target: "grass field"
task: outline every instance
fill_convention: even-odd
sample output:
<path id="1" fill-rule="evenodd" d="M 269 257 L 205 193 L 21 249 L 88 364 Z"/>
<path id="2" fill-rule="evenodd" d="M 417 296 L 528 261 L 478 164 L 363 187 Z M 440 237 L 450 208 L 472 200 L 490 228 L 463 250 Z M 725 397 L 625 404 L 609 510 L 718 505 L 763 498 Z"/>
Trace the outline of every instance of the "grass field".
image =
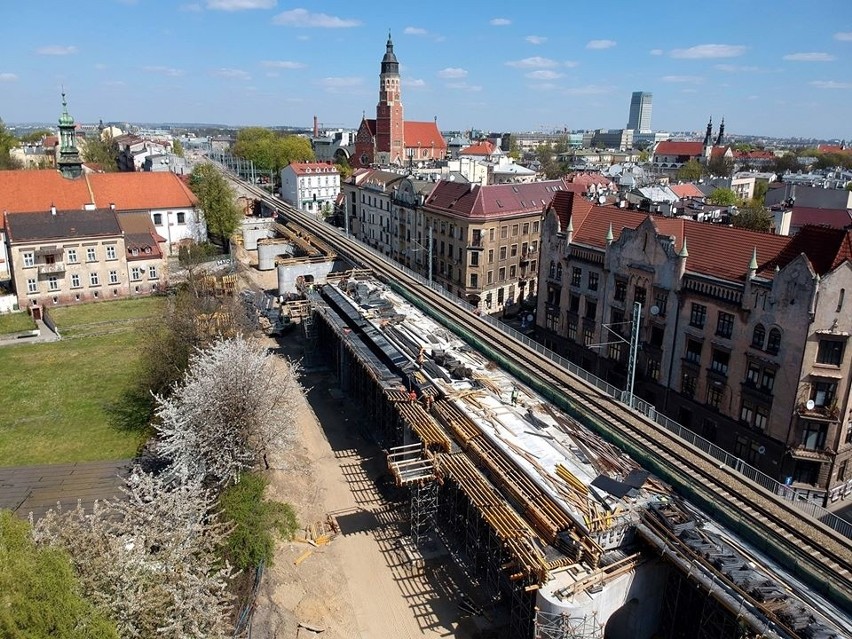
<path id="1" fill-rule="evenodd" d="M 36 328 L 36 324 L 29 314 L 24 312 L 15 312 L 13 313 L 6 313 L 0 314 L 0 336 L 31 330 Z"/>
<path id="2" fill-rule="evenodd" d="M 151 317 L 160 310 L 161 299 L 142 298 L 51 310 L 64 339 L 54 343 L 16 345 L 0 348 L 0 395 L 3 399 L 3 408 L 0 412 L 0 466 L 120 459 L 133 456 L 143 439 L 139 434 L 114 429 L 108 422 L 107 405 L 120 397 L 133 381 L 138 363 L 138 347 L 142 338 L 137 318 Z"/>

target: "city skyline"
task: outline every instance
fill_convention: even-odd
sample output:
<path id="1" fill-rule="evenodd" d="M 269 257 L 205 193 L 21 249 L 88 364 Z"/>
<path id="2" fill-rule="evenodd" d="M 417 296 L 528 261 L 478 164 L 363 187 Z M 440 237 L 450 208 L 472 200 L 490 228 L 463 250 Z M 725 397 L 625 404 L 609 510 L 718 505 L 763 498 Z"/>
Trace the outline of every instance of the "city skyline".
<path id="1" fill-rule="evenodd" d="M 682 2 L 657 2 L 639 12 L 618 11 L 627 4 L 519 7 L 509 2 L 492 2 L 486 8 L 438 2 L 402 18 L 392 2 L 374 2 L 368 12 L 335 0 L 308 9 L 275 0 L 205 0 L 173 4 L 159 0 L 80 0 L 72 12 L 62 12 L 63 3 L 37 0 L 16 8 L 18 25 L 61 24 L 55 31 L 18 28 L 7 34 L 0 49 L 0 116 L 6 123 L 55 121 L 61 111 L 59 92 L 66 88 L 70 112 L 79 122 L 126 121 L 311 126 L 314 114 L 325 127 L 358 127 L 362 114 L 376 111 L 379 64 L 390 29 L 400 64 L 405 119 L 438 121 L 441 130 L 538 130 L 622 128 L 633 91 L 653 93 L 653 129 L 671 131 L 700 131 L 710 115 L 727 120 L 728 132 L 781 137 L 848 138 L 847 104 L 852 96 L 852 11 L 844 0 L 753 2 L 745 15 L 740 1 L 721 0 L 700 16 Z M 614 11 L 604 21 L 602 7 Z"/>

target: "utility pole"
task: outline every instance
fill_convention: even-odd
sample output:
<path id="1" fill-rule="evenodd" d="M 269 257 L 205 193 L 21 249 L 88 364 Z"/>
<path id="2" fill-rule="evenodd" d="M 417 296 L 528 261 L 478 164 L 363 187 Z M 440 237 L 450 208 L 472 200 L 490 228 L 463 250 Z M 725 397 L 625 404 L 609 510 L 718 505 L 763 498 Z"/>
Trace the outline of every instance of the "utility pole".
<path id="1" fill-rule="evenodd" d="M 429 226 L 428 245 L 428 281 L 431 287 L 432 283 L 433 257 L 433 226 L 431 222 Z"/>
<path id="2" fill-rule="evenodd" d="M 630 344 L 629 347 L 628 373 L 628 382 L 627 394 L 628 404 L 632 409 L 634 402 L 634 390 L 635 372 L 638 355 L 640 324 L 642 306 L 640 302 L 634 302 Z"/>

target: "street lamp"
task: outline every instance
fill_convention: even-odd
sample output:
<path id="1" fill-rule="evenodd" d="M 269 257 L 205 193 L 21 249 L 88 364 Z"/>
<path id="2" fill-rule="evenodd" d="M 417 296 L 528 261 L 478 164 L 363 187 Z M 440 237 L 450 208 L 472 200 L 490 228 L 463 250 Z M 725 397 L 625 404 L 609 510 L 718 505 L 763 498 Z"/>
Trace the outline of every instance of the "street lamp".
<path id="1" fill-rule="evenodd" d="M 632 408 L 634 403 L 634 388 L 636 364 L 638 358 L 639 338 L 639 334 L 642 306 L 641 302 L 634 302 L 633 307 L 633 315 L 631 321 L 620 322 L 612 324 L 602 324 L 602 327 L 609 331 L 616 339 L 612 341 L 589 345 L 588 348 L 598 348 L 616 343 L 623 343 L 628 344 L 629 348 L 627 380 L 627 384 L 622 401 Z M 620 334 L 611 328 L 613 326 L 623 325 L 626 324 L 631 324 L 631 332 L 629 341 Z"/>

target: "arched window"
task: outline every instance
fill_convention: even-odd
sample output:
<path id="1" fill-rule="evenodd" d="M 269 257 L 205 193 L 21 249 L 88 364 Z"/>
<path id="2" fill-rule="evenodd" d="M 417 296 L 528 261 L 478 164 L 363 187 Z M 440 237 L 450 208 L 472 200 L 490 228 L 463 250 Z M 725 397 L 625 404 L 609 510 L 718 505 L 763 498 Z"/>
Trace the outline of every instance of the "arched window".
<path id="1" fill-rule="evenodd" d="M 845 289 L 841 288 L 840 290 L 837 308 L 836 307 L 836 312 L 840 312 L 842 309 L 844 301 L 845 293 Z"/>
<path id="2" fill-rule="evenodd" d="M 762 324 L 757 324 L 754 329 L 751 346 L 755 348 L 762 349 L 766 333 L 764 328 Z"/>
<path id="3" fill-rule="evenodd" d="M 766 352 L 773 355 L 777 355 L 780 349 L 781 343 L 781 332 L 778 328 L 774 328 L 770 330 L 769 334 L 766 348 Z"/>
<path id="4" fill-rule="evenodd" d="M 556 265 L 554 261 L 551 261 L 549 267 L 549 276 L 551 279 L 555 278 L 556 270 Z"/>
<path id="5" fill-rule="evenodd" d="M 563 270 L 562 265 L 561 263 L 558 263 L 556 269 L 556 279 L 560 281 L 562 280 L 562 274 Z"/>

